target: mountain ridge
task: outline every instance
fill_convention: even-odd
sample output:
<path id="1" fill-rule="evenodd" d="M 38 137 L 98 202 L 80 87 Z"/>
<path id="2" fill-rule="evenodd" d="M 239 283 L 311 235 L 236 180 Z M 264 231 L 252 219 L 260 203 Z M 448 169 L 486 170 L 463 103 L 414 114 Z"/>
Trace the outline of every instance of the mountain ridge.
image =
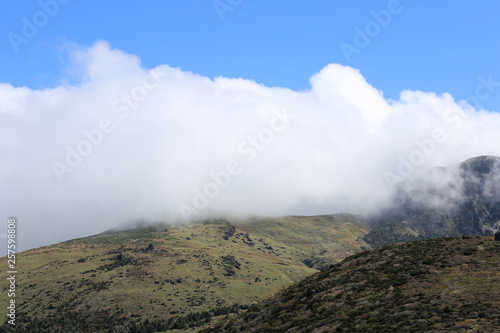
<path id="1" fill-rule="evenodd" d="M 500 228 L 500 157 L 478 156 L 451 167 L 434 169 L 401 185 L 394 200 L 394 205 L 381 211 L 378 216 L 362 217 L 348 214 L 272 217 L 253 216 L 244 218 L 213 218 L 186 225 L 155 223 L 140 220 L 111 229 L 99 234 L 26 251 L 18 254 L 19 278 L 17 311 L 20 320 L 16 332 L 48 332 L 52 333 L 79 330 L 83 332 L 146 332 L 180 330 L 197 331 L 213 324 L 213 319 L 244 311 L 252 312 L 252 306 L 296 283 L 302 284 L 319 271 L 328 272 L 342 260 L 352 261 L 360 256 L 387 250 L 405 248 L 404 242 L 447 236 L 445 239 L 412 244 L 433 244 L 457 241 L 456 235 L 467 246 L 447 252 L 475 261 L 460 262 L 468 267 L 482 261 L 474 256 L 483 252 L 491 239 L 472 237 L 491 235 Z M 420 253 L 405 252 L 404 258 L 425 265 Z M 392 279 L 405 281 L 416 276 L 391 271 Z M 12 332 L 12 328 L 4 322 L 0 327 L 0 332 Z M 0 307 L 6 307 L 6 300 L 1 298 Z M 0 279 L 6 279 L 6 272 L 0 272 Z M 418 270 L 408 269 L 419 277 Z M 446 269 L 446 260 L 440 260 Z"/>

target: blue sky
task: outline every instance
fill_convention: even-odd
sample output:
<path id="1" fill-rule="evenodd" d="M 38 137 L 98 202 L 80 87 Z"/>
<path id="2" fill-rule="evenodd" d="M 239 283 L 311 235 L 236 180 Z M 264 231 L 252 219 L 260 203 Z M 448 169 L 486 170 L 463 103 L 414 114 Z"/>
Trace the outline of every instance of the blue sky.
<path id="1" fill-rule="evenodd" d="M 183 0 L 134 2 L 130 1 L 60 0 L 59 8 L 53 9 L 53 0 L 39 1 L 5 1 L 0 16 L 0 82 L 38 89 L 52 87 L 72 79 L 68 69 L 68 45 L 76 44 L 90 47 L 96 40 L 106 40 L 114 47 L 139 56 L 144 66 L 149 68 L 165 64 L 210 77 L 222 76 L 247 78 L 268 86 L 280 86 L 298 90 L 310 89 L 309 78 L 329 63 L 338 63 L 358 68 L 367 81 L 389 98 L 397 98 L 401 91 L 407 89 L 451 93 L 457 100 L 472 97 L 481 77 L 500 82 L 500 19 L 500 2 L 491 0 L 479 1 L 338 1 L 273 1 L 255 0 L 187 1 Z M 387 11 L 391 5 L 397 8 L 385 25 L 378 25 L 367 43 L 348 59 L 341 51 L 340 44 L 345 43 L 355 46 L 356 27 L 363 31 L 371 27 L 376 28 L 373 12 Z M 32 23 L 38 18 L 39 30 L 17 46 L 18 53 L 12 45 L 12 33 L 22 37 L 23 17 Z M 499 111 L 500 92 L 479 100 L 484 109 Z M 43 9 L 41 3 L 46 3 L 56 13 L 51 17 L 40 13 Z M 219 15 L 213 3 L 229 9 Z"/>

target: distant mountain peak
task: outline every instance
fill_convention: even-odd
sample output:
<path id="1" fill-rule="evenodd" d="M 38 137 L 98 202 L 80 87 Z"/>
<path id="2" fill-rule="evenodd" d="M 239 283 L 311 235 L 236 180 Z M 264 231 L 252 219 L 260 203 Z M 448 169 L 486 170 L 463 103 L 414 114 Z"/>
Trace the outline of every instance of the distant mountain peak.
<path id="1" fill-rule="evenodd" d="M 392 205 L 379 213 L 371 222 L 377 226 L 363 238 L 373 246 L 377 246 L 406 241 L 446 236 L 457 236 L 465 234 L 480 235 L 492 235 L 500 229 L 500 157 L 496 156 L 485 155 L 471 158 L 457 165 L 437 169 L 431 171 L 417 179 L 410 179 L 399 187 Z"/>
<path id="2" fill-rule="evenodd" d="M 494 169 L 500 169 L 500 157 L 496 156 L 486 155 L 484 156 L 480 156 L 468 159 L 460 164 L 460 169 L 465 172 L 469 171 L 477 175 L 483 174 L 487 174 L 491 173 Z"/>

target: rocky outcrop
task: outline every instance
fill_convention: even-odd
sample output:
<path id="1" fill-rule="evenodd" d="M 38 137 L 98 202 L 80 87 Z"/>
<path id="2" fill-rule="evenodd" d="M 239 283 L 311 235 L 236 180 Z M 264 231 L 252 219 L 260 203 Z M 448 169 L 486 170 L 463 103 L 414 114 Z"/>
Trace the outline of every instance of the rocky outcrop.
<path id="1" fill-rule="evenodd" d="M 426 176 L 402 183 L 398 189 L 393 205 L 370 219 L 375 228 L 363 238 L 373 246 L 380 246 L 405 241 L 446 236 L 460 236 L 464 234 L 477 235 L 492 235 L 500 229 L 500 157 L 490 156 L 480 156 L 465 161 L 458 166 L 431 170 Z"/>

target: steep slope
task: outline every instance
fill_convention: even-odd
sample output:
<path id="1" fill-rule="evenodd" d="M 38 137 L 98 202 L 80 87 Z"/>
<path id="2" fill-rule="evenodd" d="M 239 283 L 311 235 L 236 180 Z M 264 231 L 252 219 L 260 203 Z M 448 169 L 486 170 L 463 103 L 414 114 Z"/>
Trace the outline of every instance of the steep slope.
<path id="1" fill-rule="evenodd" d="M 222 322 L 203 333 L 238 332 L 300 332 L 307 333 L 334 332 L 443 332 L 497 332 L 500 325 L 500 241 L 494 241 L 493 237 L 441 238 L 388 246 L 354 255 L 326 270 L 313 275 L 290 287 L 268 300 L 257 304 L 244 313 Z"/>
<path id="2" fill-rule="evenodd" d="M 31 250 L 18 254 L 17 321 L 17 332 L 23 332 L 36 327 L 36 332 L 99 332 L 122 327 L 121 332 L 147 332 L 161 329 L 186 327 L 204 324 L 213 316 L 237 311 L 250 303 L 263 299 L 317 271 L 305 265 L 303 261 L 312 256 L 327 252 L 323 257 L 326 263 L 334 263 L 369 246 L 359 238 L 370 231 L 351 215 L 329 216 L 269 218 L 254 218 L 246 220 L 212 220 L 185 226 L 170 227 L 162 224 L 121 231 L 111 231 L 98 235 Z M 6 309 L 6 297 L 1 297 L 0 307 Z M 7 274 L 1 271 L 0 277 L 4 282 Z M 9 326 L 5 324 L 0 332 L 5 331 Z M 6 294 L 7 283 L 2 292 Z"/>
<path id="3" fill-rule="evenodd" d="M 374 247 L 400 242 L 446 236 L 456 236 L 465 234 L 478 235 L 493 235 L 500 227 L 500 157 L 490 156 L 480 156 L 468 160 L 455 167 L 441 168 L 432 170 L 423 176 L 411 179 L 400 185 L 392 206 L 371 219 L 374 226 L 372 231 L 363 238 Z"/>

